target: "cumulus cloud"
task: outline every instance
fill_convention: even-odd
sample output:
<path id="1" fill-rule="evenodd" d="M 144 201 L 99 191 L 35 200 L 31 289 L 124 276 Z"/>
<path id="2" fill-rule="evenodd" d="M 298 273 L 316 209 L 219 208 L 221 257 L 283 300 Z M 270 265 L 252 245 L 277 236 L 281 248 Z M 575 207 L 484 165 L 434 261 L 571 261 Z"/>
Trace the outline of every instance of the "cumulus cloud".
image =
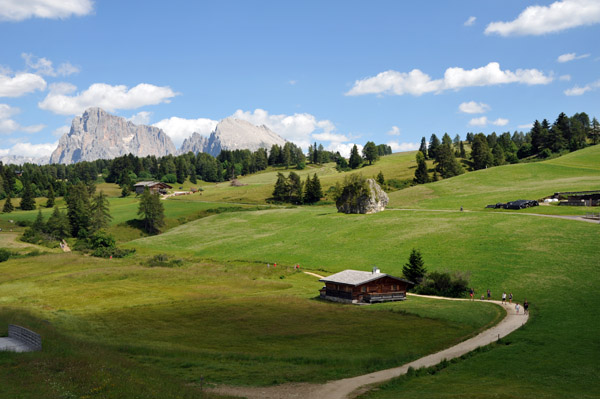
<path id="1" fill-rule="evenodd" d="M 337 134 L 328 132 L 329 133 L 320 133 L 314 134 L 312 135 L 313 139 L 315 139 L 319 141 L 325 141 L 341 143 L 342 142 L 346 142 L 350 140 L 346 135 L 341 134 Z"/>
<path id="2" fill-rule="evenodd" d="M 510 120 L 503 118 L 499 118 L 493 121 L 489 120 L 486 116 L 483 116 L 478 118 L 474 118 L 469 121 L 469 125 L 472 126 L 484 127 L 490 124 L 497 126 L 504 126 L 508 124 Z"/>
<path id="3" fill-rule="evenodd" d="M 291 115 L 279 114 L 271 114 L 267 111 L 262 109 L 255 109 L 253 112 L 249 111 L 238 110 L 231 116 L 235 118 L 245 120 L 256 125 L 264 125 L 287 140 L 292 142 L 306 149 L 315 139 L 320 140 L 314 136 L 315 134 L 331 133 L 335 130 L 335 126 L 330 120 L 319 120 L 311 114 L 305 113 Z"/>
<path id="4" fill-rule="evenodd" d="M 442 79 L 432 80 L 430 76 L 417 69 L 411 71 L 407 73 L 391 70 L 382 72 L 375 76 L 355 81 L 354 86 L 345 95 L 353 96 L 369 94 L 379 94 L 400 95 L 409 94 L 417 96 L 432 92 L 438 93 L 448 90 L 459 90 L 466 87 L 485 86 L 513 83 L 517 83 L 530 85 L 547 84 L 551 82 L 553 78 L 536 69 L 518 69 L 513 72 L 509 70 L 501 70 L 498 62 L 491 62 L 485 66 L 468 70 L 458 67 L 448 68 Z"/>
<path id="5" fill-rule="evenodd" d="M 532 123 L 527 123 L 529 124 L 524 124 L 516 126 L 520 129 L 530 129 L 534 126 L 533 125 Z"/>
<path id="6" fill-rule="evenodd" d="M 36 133 L 42 130 L 46 125 L 41 124 L 26 126 L 20 124 L 11 118 L 14 115 L 19 113 L 20 111 L 18 108 L 10 106 L 6 104 L 0 104 L 0 133 L 12 133 L 18 131 L 28 133 Z"/>
<path id="7" fill-rule="evenodd" d="M 584 94 L 589 91 L 593 91 L 599 88 L 600 88 L 600 80 L 593 82 L 582 87 L 578 86 L 574 86 L 573 88 L 568 89 L 564 91 L 564 94 L 568 96 L 579 96 Z"/>
<path id="8" fill-rule="evenodd" d="M 563 75 L 559 77 L 559 80 L 564 81 L 569 81 L 571 80 L 571 76 L 568 74 L 564 75 Z"/>
<path id="9" fill-rule="evenodd" d="M 0 0 L 0 20 L 11 21 L 21 21 L 27 19 L 37 17 L 37 18 L 64 19 L 73 16 L 81 16 L 89 14 L 93 11 L 93 2 L 90 0 Z"/>
<path id="10" fill-rule="evenodd" d="M 558 63 L 563 63 L 568 62 L 574 60 L 586 58 L 590 56 L 590 54 L 588 53 L 577 56 L 576 53 L 568 53 L 560 55 L 557 59 Z"/>
<path id="11" fill-rule="evenodd" d="M 191 119 L 187 119 L 176 117 L 172 117 L 170 118 L 162 120 L 152 125 L 165 131 L 166 134 L 170 136 L 175 145 L 178 146 L 182 144 L 183 140 L 189 137 L 195 132 L 207 137 L 214 131 L 218 121 L 205 118 Z"/>
<path id="12" fill-rule="evenodd" d="M 99 107 L 109 112 L 113 112 L 119 109 L 133 109 L 149 105 L 153 105 L 161 103 L 169 103 L 171 98 L 178 94 L 172 91 L 167 85 L 162 87 L 144 83 L 139 84 L 133 88 L 129 89 L 124 85 L 113 86 L 102 83 L 96 83 L 90 86 L 88 89 L 73 96 L 66 95 L 65 90 L 72 90 L 74 86 L 64 83 L 60 86 L 52 86 L 50 92 L 43 101 L 37 104 L 42 109 L 47 110 L 57 114 L 66 115 L 74 115 L 83 113 L 84 110 L 90 107 Z"/>
<path id="13" fill-rule="evenodd" d="M 391 147 L 393 152 L 401 152 L 418 150 L 420 146 L 420 143 L 403 142 L 401 143 L 397 141 L 391 141 L 386 144 Z"/>
<path id="14" fill-rule="evenodd" d="M 49 157 L 53 151 L 57 148 L 58 142 L 50 143 L 34 144 L 22 142 L 14 144 L 11 148 L 0 149 L 0 156 L 24 156 L 30 158 Z"/>
<path id="15" fill-rule="evenodd" d="M 387 135 L 396 136 L 400 136 L 401 134 L 401 129 L 396 126 L 392 126 L 392 128 L 386 133 Z"/>
<path id="16" fill-rule="evenodd" d="M 147 125 L 149 124 L 152 113 L 147 111 L 142 111 L 138 113 L 133 115 L 129 118 L 127 118 L 127 120 L 137 125 Z"/>
<path id="17" fill-rule="evenodd" d="M 64 125 L 57 128 L 52 131 L 52 135 L 56 137 L 60 137 L 70 131 L 70 126 L 68 125 Z"/>
<path id="18" fill-rule="evenodd" d="M 528 6 L 515 20 L 508 22 L 493 22 L 488 25 L 485 30 L 485 35 L 496 34 L 504 36 L 540 35 L 557 32 L 576 27 L 595 24 L 600 22 L 600 3 L 596 0 L 564 0 L 555 2 L 547 6 Z"/>
<path id="19" fill-rule="evenodd" d="M 490 110 L 490 106 L 484 103 L 478 103 L 474 101 L 469 101 L 471 102 L 464 102 L 459 105 L 459 111 L 463 113 L 473 114 L 484 113 Z"/>
<path id="20" fill-rule="evenodd" d="M 477 17 L 471 16 L 464 22 L 464 26 L 472 26 L 475 22 Z"/>
<path id="21" fill-rule="evenodd" d="M 339 152 L 344 158 L 349 158 L 352 149 L 355 144 L 353 143 L 347 143 L 333 142 L 324 148 L 328 151 Z M 362 154 L 362 150 L 364 146 L 356 143 L 359 154 Z"/>
<path id="22" fill-rule="evenodd" d="M 54 76 L 52 77 L 61 76 L 67 76 L 79 72 L 79 69 L 68 62 L 61 64 L 56 70 L 53 66 L 53 62 L 45 58 L 41 58 L 29 53 L 22 53 L 21 55 L 25 62 L 28 68 L 34 70 L 36 74 L 41 75 Z"/>
<path id="23" fill-rule="evenodd" d="M 45 90 L 47 85 L 46 81 L 38 75 L 30 73 L 18 73 L 12 77 L 8 76 L 8 74 L 0 74 L 0 97 L 19 97 L 25 94 L 33 92 L 37 90 Z"/>

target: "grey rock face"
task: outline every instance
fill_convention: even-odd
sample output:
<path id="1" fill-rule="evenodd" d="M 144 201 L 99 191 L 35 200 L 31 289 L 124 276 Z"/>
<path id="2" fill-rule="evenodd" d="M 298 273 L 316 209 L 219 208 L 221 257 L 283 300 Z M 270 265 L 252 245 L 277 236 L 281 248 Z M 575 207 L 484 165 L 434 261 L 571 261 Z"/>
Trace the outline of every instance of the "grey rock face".
<path id="1" fill-rule="evenodd" d="M 143 157 L 149 155 L 162 156 L 175 153 L 176 149 L 169 137 L 159 128 L 143 125 L 136 125 L 121 117 L 111 115 L 99 108 L 89 108 L 79 117 L 74 118 L 69 133 L 62 135 L 57 148 L 50 157 L 50 163 L 58 163 L 69 164 L 81 161 L 92 161 L 98 159 L 111 159 L 131 153 L 136 156 Z"/>
<path id="2" fill-rule="evenodd" d="M 184 154 L 191 150 L 195 153 L 204 152 L 216 157 L 223 150 L 228 150 L 247 149 L 254 152 L 260 148 L 270 149 L 274 143 L 281 146 L 285 145 L 285 140 L 265 126 L 256 126 L 246 121 L 232 118 L 226 118 L 219 123 L 209 137 L 205 138 L 197 133 L 194 133 L 190 138 L 185 140 L 179 152 Z"/>
<path id="3" fill-rule="evenodd" d="M 373 179 L 370 178 L 366 180 L 366 190 L 360 192 L 354 195 L 345 191 L 336 203 L 337 208 L 339 212 L 350 214 L 367 214 L 376 213 L 384 210 L 389 201 L 389 197 Z"/>

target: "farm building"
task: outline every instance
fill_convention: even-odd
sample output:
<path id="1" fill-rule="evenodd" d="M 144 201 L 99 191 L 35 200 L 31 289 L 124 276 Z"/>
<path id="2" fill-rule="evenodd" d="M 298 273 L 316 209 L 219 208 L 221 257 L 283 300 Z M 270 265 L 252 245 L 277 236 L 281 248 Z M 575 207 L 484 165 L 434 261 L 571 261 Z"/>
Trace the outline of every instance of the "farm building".
<path id="1" fill-rule="evenodd" d="M 134 186 L 136 194 L 142 194 L 147 186 L 149 191 L 154 194 L 156 193 L 165 194 L 167 189 L 171 189 L 173 188 L 169 185 L 163 182 L 146 181 L 136 183 Z"/>
<path id="2" fill-rule="evenodd" d="M 350 303 L 369 303 L 406 300 L 406 290 L 415 284 L 410 281 L 379 272 L 381 271 L 377 268 L 373 268 L 372 272 L 359 271 L 353 270 L 346 270 L 318 280 L 326 284 L 320 291 L 320 297 L 332 301 Z"/>
<path id="3" fill-rule="evenodd" d="M 600 206 L 600 190 L 596 190 L 592 191 L 572 192 L 560 192 L 554 194 L 553 198 L 560 199 L 559 205 L 580 206 Z"/>

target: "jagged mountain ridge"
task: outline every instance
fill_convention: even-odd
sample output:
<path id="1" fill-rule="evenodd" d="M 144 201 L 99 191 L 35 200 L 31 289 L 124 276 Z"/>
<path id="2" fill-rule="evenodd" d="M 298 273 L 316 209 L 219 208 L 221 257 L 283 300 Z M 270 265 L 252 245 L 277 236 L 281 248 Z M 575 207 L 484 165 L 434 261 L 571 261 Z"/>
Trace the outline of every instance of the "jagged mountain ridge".
<path id="1" fill-rule="evenodd" d="M 99 108 L 94 107 L 86 110 L 81 117 L 74 117 L 70 131 L 61 137 L 57 148 L 50 157 L 50 163 L 58 163 L 69 164 L 81 161 L 93 161 L 99 159 L 112 159 L 124 155 L 131 154 L 142 157 L 149 155 L 162 156 L 175 153 L 176 149 L 169 136 L 162 130 L 156 127 L 143 125 L 136 125 L 122 117 L 112 115 Z"/>
<path id="2" fill-rule="evenodd" d="M 285 145 L 286 140 L 281 137 L 264 125 L 256 126 L 247 121 L 233 118 L 226 118 L 217 124 L 214 132 L 207 138 L 195 132 L 190 138 L 185 140 L 180 149 L 179 153 L 186 153 L 190 151 L 195 153 L 204 152 L 216 157 L 223 150 L 228 150 L 247 149 L 254 152 L 260 148 L 270 149 L 273 144 L 281 146 Z"/>

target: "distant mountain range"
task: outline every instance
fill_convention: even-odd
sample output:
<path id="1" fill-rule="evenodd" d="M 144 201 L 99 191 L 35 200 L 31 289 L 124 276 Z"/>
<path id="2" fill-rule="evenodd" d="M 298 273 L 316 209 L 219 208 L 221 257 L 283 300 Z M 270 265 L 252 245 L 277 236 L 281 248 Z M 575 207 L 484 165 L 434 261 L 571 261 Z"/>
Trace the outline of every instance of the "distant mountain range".
<path id="1" fill-rule="evenodd" d="M 141 157 L 149 155 L 161 156 L 186 153 L 190 151 L 194 153 L 203 152 L 216 156 L 223 150 L 247 149 L 254 151 L 260 148 L 270 149 L 273 144 L 284 145 L 286 141 L 278 135 L 265 126 L 256 126 L 246 121 L 232 118 L 227 118 L 218 123 L 215 129 L 208 138 L 196 133 L 185 140 L 178 152 L 169 137 L 163 130 L 153 126 L 137 125 L 121 117 L 110 114 L 99 108 L 89 108 L 81 116 L 73 119 L 70 131 L 60 138 L 58 146 L 49 158 L 49 163 L 59 163 L 68 164 L 84 161 L 92 161 L 98 159 L 112 159 L 129 153 Z M 48 163 L 40 159 L 35 163 Z M 16 163 L 17 156 L 12 163 Z M 33 161 L 28 159 L 24 162 Z"/>

